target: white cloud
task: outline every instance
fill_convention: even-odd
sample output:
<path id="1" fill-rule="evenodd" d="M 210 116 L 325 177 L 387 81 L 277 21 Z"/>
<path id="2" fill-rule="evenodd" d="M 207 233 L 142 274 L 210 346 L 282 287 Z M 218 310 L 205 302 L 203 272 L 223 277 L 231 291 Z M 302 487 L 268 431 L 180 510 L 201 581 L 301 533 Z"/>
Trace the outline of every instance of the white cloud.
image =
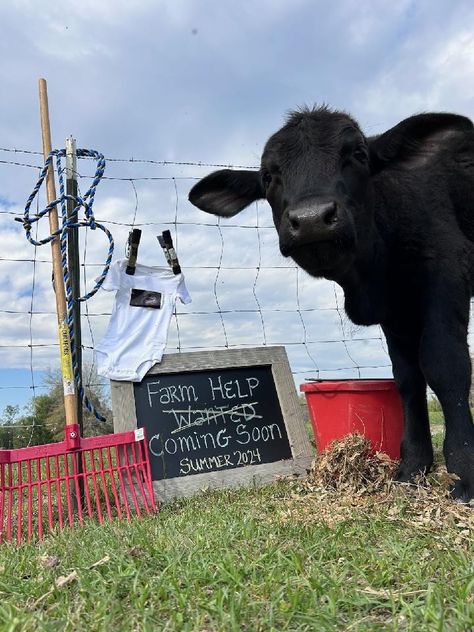
<path id="1" fill-rule="evenodd" d="M 422 111 L 454 111 L 472 117 L 474 113 L 474 90 L 467 79 L 474 71 L 474 32 L 466 29 L 463 21 L 458 20 L 447 24 L 444 29 L 439 25 L 428 27 L 424 38 L 420 36 L 420 31 L 415 31 L 401 44 L 399 52 L 390 65 L 386 64 L 364 92 L 356 101 L 356 109 L 362 113 L 361 120 L 362 124 L 369 123 L 370 133 L 383 131 L 385 127 L 395 124 L 401 119 Z M 474 20 L 474 9 L 470 15 Z"/>

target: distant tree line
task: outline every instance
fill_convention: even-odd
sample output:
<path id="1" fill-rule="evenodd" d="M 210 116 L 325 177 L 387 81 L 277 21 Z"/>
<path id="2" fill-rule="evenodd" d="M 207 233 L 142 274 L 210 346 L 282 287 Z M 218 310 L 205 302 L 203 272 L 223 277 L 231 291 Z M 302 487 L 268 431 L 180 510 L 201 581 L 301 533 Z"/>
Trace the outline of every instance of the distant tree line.
<path id="1" fill-rule="evenodd" d="M 7 405 L 0 417 L 0 449 L 7 449 L 20 448 L 29 445 L 40 445 L 63 440 L 64 436 L 65 415 L 64 410 L 62 381 L 59 372 L 50 372 L 44 380 L 48 388 L 47 393 L 34 396 L 21 412 L 19 406 Z M 84 436 L 95 436 L 113 432 L 112 413 L 108 399 L 104 392 L 103 387 L 96 385 L 98 381 L 97 376 L 92 375 L 91 381 L 93 385 L 88 391 L 88 396 L 98 410 L 106 417 L 107 421 L 103 422 L 98 421 L 93 414 L 84 409 L 83 416 Z"/>

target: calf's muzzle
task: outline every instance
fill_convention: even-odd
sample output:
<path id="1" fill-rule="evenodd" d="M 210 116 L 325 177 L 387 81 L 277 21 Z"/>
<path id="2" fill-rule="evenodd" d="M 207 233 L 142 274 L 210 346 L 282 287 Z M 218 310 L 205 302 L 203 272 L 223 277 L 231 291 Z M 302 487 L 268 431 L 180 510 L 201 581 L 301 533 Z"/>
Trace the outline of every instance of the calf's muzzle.
<path id="1" fill-rule="evenodd" d="M 323 203 L 316 203 L 301 205 L 288 211 L 287 236 L 288 247 L 299 246 L 306 244 L 332 240 L 336 235 L 340 222 L 340 210 L 335 200 Z"/>

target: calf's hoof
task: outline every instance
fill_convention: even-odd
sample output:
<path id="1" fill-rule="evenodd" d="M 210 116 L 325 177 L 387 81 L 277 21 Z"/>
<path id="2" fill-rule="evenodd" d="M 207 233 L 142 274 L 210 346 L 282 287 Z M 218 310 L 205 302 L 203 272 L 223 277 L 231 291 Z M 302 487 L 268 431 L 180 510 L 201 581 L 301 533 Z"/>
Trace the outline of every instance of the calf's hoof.
<path id="1" fill-rule="evenodd" d="M 464 503 L 470 503 L 474 506 L 474 476 L 472 482 L 461 479 L 457 480 L 454 484 L 451 490 L 451 496 L 459 502 Z"/>
<path id="2" fill-rule="evenodd" d="M 431 468 L 431 464 L 426 466 L 409 466 L 401 463 L 399 467 L 395 472 L 393 479 L 395 482 L 406 483 L 415 483 L 418 476 L 428 474 Z"/>
<path id="3" fill-rule="evenodd" d="M 460 502 L 468 503 L 474 500 L 474 431 L 471 436 L 465 437 L 461 444 L 445 441 L 444 450 L 446 465 L 448 472 L 454 474 L 458 477 L 453 483 L 451 490 L 451 496 L 455 499 Z"/>
<path id="4" fill-rule="evenodd" d="M 468 503 L 472 502 L 474 507 L 474 458 L 471 463 L 465 461 L 454 465 L 452 464 L 452 460 L 447 462 L 447 466 L 448 472 L 456 475 L 458 479 L 454 481 L 450 491 L 452 497 L 459 502 Z"/>
<path id="5" fill-rule="evenodd" d="M 394 475 L 394 481 L 399 482 L 414 483 L 419 475 L 424 475 L 428 474 L 432 466 L 433 460 L 433 453 L 429 448 L 425 450 L 412 451 L 408 450 L 406 446 L 402 445 L 401 451 L 402 455 L 399 466 Z"/>

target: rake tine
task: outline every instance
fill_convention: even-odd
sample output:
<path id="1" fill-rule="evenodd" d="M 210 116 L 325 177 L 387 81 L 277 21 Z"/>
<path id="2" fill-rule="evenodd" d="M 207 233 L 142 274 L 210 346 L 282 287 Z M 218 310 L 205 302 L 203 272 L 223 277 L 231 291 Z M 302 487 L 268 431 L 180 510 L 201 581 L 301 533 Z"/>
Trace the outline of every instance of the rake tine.
<path id="1" fill-rule="evenodd" d="M 134 461 L 133 465 L 138 484 L 143 501 L 144 505 L 144 508 L 147 513 L 150 513 L 150 509 L 148 505 L 148 501 L 142 480 L 142 470 L 143 466 L 142 462 L 138 460 L 137 455 L 137 446 L 139 448 L 136 443 L 132 443 L 132 449 Z"/>
<path id="2" fill-rule="evenodd" d="M 7 509 L 7 535 L 6 537 L 7 541 L 10 541 L 12 536 L 12 521 L 13 501 L 13 497 L 12 472 L 12 467 L 9 462 L 7 472 L 8 470 L 8 485 L 9 495 Z"/>
<path id="3" fill-rule="evenodd" d="M 152 478 L 151 473 L 151 467 L 147 451 L 145 440 L 140 444 L 140 449 L 142 461 L 145 465 L 146 485 L 148 489 L 148 493 L 151 500 L 152 511 L 155 512 L 157 508 L 155 498 Z"/>
<path id="4" fill-rule="evenodd" d="M 6 490 L 5 481 L 5 466 L 2 462 L 0 465 L 0 545 L 3 541 L 4 525 L 4 519 L 5 497 Z"/>
<path id="5" fill-rule="evenodd" d="M 82 526 L 83 522 L 83 510 L 82 505 L 83 499 L 81 498 L 81 494 L 79 482 L 79 477 L 82 475 L 78 472 L 79 468 L 78 465 L 80 457 L 80 454 L 73 454 L 72 457 L 73 471 L 73 475 L 74 485 L 76 497 L 76 504 L 79 522 Z"/>
<path id="6" fill-rule="evenodd" d="M 20 463 L 18 469 L 18 490 L 17 507 L 16 505 L 17 513 L 17 539 L 18 545 L 21 541 L 22 537 L 22 510 L 23 490 L 22 467 L 22 463 Z"/>
<path id="7" fill-rule="evenodd" d="M 84 451 L 81 453 L 82 465 L 82 470 L 84 478 L 84 492 L 86 503 L 88 514 L 91 519 L 93 516 L 89 487 L 88 472 L 86 460 L 86 455 Z"/>
<path id="8" fill-rule="evenodd" d="M 59 457 L 57 456 L 55 457 L 56 471 L 56 479 L 55 477 L 57 494 L 58 506 L 59 526 L 62 531 L 63 527 L 63 511 L 61 495 L 61 480 L 59 466 Z"/>
<path id="9" fill-rule="evenodd" d="M 71 476 L 69 472 L 69 454 L 65 454 L 63 458 L 64 466 L 64 480 L 66 497 L 67 509 L 67 517 L 69 522 L 69 526 L 72 526 L 74 521 L 72 498 L 71 497 Z"/>
<path id="10" fill-rule="evenodd" d="M 39 540 L 42 541 L 43 530 L 42 519 L 43 521 L 42 512 L 42 506 L 43 502 L 42 497 L 42 483 L 41 464 L 41 460 L 39 457 L 36 461 L 37 465 L 37 475 L 38 485 L 37 489 L 38 497 L 38 532 Z"/>
<path id="11" fill-rule="evenodd" d="M 51 468 L 50 457 L 46 457 L 46 467 L 47 489 L 47 496 L 48 518 L 48 522 L 49 530 L 52 531 L 53 529 L 52 500 L 52 496 L 51 487 L 53 483 L 51 476 Z"/>
<path id="12" fill-rule="evenodd" d="M 109 466 L 108 470 L 110 478 L 112 489 L 113 494 L 118 515 L 121 520 L 122 517 L 122 511 L 120 505 L 119 496 L 115 481 L 115 474 L 113 470 L 112 458 L 110 446 L 107 449 L 108 460 Z"/>
<path id="13" fill-rule="evenodd" d="M 112 521 L 112 516 L 110 504 L 109 500 L 107 484 L 105 476 L 103 457 L 102 450 L 100 448 L 98 453 L 99 461 L 100 473 L 102 481 L 105 500 L 108 519 Z"/>
<path id="14" fill-rule="evenodd" d="M 130 488 L 130 491 L 137 515 L 140 516 L 141 514 L 140 508 L 138 502 L 135 490 L 135 487 L 131 471 L 131 466 L 129 462 L 129 451 L 127 446 L 124 446 L 124 450 L 125 470 Z"/>
<path id="15" fill-rule="evenodd" d="M 102 524 L 103 520 L 102 511 L 101 512 L 99 489 L 97 483 L 97 473 L 95 459 L 95 455 L 93 450 L 90 451 L 91 472 L 94 491 L 95 493 L 96 505 L 98 516 L 99 524 Z"/>
<path id="16" fill-rule="evenodd" d="M 122 467 L 120 457 L 120 451 L 119 446 L 116 446 L 117 467 L 117 471 L 119 479 L 121 490 L 125 508 L 125 510 L 128 521 L 130 521 L 131 517 L 129 505 L 128 501 L 124 482 L 122 472 Z"/>
<path id="17" fill-rule="evenodd" d="M 27 485 L 27 521 L 28 537 L 28 541 L 30 541 L 32 537 L 32 533 L 33 503 L 32 475 L 32 467 L 31 460 L 28 460 L 27 465 L 28 480 Z"/>

